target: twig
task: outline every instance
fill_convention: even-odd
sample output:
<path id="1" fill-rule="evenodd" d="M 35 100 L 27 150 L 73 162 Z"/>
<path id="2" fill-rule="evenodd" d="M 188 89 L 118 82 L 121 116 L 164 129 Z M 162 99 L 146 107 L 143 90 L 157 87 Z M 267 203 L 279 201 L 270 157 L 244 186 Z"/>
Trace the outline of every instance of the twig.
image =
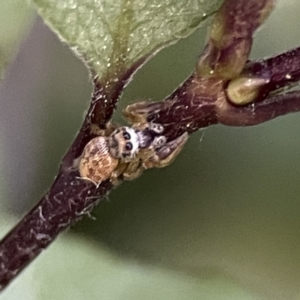
<path id="1" fill-rule="evenodd" d="M 300 47 L 269 59 L 255 62 L 247 62 L 248 55 L 251 48 L 253 33 L 271 11 L 273 4 L 272 0 L 227 0 L 216 16 L 213 23 L 207 46 L 197 65 L 194 73 L 168 97 L 163 101 L 154 105 L 161 103 L 161 109 L 148 117 L 148 121 L 152 120 L 163 125 L 168 138 L 173 139 L 185 132 L 192 133 L 201 128 L 214 124 L 220 123 L 233 126 L 244 126 L 258 124 L 288 113 L 300 110 L 300 92 L 292 92 L 281 95 L 268 94 L 299 80 L 300 76 Z M 112 185 L 109 181 L 105 181 L 97 188 L 93 184 L 78 178 L 78 173 L 72 171 L 73 160 L 79 156 L 87 142 L 93 137 L 90 131 L 90 125 L 96 124 L 102 127 L 110 120 L 120 94 L 135 70 L 145 62 L 145 58 L 134 65 L 118 82 L 113 82 L 108 79 L 94 80 L 94 92 L 88 112 L 83 125 L 71 147 L 63 159 L 58 175 L 49 191 L 39 202 L 0 243 L 0 289 L 4 289 L 32 260 L 56 238 L 58 234 L 89 213 L 98 202 L 112 189 Z M 261 79 L 267 79 L 263 85 L 259 87 L 250 104 L 242 106 L 235 105 L 229 101 L 227 88 L 229 83 L 235 80 L 254 77 Z M 165 105 L 167 101 L 170 105 Z"/>

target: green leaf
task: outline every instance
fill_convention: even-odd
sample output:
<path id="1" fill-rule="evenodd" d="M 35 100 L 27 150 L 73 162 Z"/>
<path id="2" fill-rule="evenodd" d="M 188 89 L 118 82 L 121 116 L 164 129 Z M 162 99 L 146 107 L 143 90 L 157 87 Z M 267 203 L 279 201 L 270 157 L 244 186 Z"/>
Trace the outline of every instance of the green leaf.
<path id="1" fill-rule="evenodd" d="M 164 1 L 156 0 L 57 0 L 34 0 L 41 15 L 63 41 L 67 42 L 75 52 L 79 54 L 95 72 L 103 78 L 108 73 L 117 76 L 124 73 L 137 61 L 147 57 L 164 46 L 175 42 L 191 33 L 210 15 L 220 6 L 221 0 L 190 0 L 186 1 L 170 0 Z"/>
<path id="2" fill-rule="evenodd" d="M 33 11 L 29 7 L 24 0 L 11 0 L 7 1 L 0 1 L 0 78 L 5 67 L 13 57 L 20 42 L 22 38 L 29 28 L 32 22 L 33 18 Z"/>

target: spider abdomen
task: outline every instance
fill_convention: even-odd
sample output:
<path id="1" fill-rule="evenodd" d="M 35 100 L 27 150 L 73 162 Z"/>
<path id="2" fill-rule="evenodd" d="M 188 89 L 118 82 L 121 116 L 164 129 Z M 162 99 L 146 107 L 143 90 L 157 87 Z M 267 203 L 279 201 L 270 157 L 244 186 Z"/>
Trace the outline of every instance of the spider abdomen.
<path id="1" fill-rule="evenodd" d="M 84 149 L 80 160 L 79 167 L 80 177 L 86 178 L 90 180 L 96 184 L 99 184 L 103 181 L 109 178 L 118 165 L 119 161 L 118 159 L 113 157 L 110 152 L 107 138 L 101 136 L 93 139 L 86 145 Z"/>

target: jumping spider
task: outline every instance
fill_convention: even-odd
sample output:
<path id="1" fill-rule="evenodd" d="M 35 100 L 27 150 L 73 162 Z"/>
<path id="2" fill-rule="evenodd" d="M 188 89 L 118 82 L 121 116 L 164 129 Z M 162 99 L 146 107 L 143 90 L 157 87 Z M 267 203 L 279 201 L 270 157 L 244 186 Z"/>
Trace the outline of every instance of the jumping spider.
<path id="1" fill-rule="evenodd" d="M 163 134 L 164 129 L 162 125 L 145 121 L 145 111 L 141 112 L 140 106 L 132 105 L 128 106 L 124 113 L 128 120 L 132 123 L 132 127 L 124 126 L 118 128 L 110 123 L 105 130 L 93 127 L 92 131 L 98 135 L 89 142 L 85 147 L 82 154 L 76 162 L 81 178 L 91 181 L 97 186 L 105 180 L 109 179 L 116 186 L 121 179 L 130 180 L 137 178 L 145 169 L 156 167 L 159 168 L 169 165 L 182 149 L 188 138 L 187 132 L 172 141 L 167 141 L 167 139 Z"/>

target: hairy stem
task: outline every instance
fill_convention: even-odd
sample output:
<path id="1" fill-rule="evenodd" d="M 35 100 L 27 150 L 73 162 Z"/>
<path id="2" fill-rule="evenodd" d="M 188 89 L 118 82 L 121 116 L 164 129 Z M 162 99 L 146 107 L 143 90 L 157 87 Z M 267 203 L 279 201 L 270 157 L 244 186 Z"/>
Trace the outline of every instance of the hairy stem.
<path id="1" fill-rule="evenodd" d="M 265 19 L 272 9 L 274 1 L 269 0 L 227 0 L 221 8 L 214 21 L 213 28 L 209 37 L 207 46 L 196 67 L 195 72 L 164 101 L 156 103 L 160 110 L 148 116 L 148 121 L 154 121 L 163 125 L 168 139 L 174 139 L 185 132 L 192 133 L 203 127 L 219 123 L 234 126 L 242 126 L 258 124 L 288 113 L 300 110 L 300 97 L 299 92 L 292 92 L 287 94 L 272 96 L 265 93 L 258 101 L 242 106 L 235 105 L 228 101 L 227 88 L 229 81 L 244 72 L 255 76 L 269 79 L 268 92 L 290 85 L 291 81 L 298 81 L 300 77 L 300 53 L 299 48 L 269 59 L 255 62 L 247 62 L 248 55 L 252 44 L 252 35 L 257 28 Z M 73 160 L 81 154 L 84 147 L 93 136 L 91 132 L 91 125 L 96 124 L 102 128 L 110 120 L 118 99 L 122 91 L 135 70 L 148 58 L 144 58 L 124 74 L 115 78 L 106 78 L 105 83 L 95 78 L 94 83 L 94 92 L 88 112 L 83 125 L 76 138 L 64 158 L 56 179 L 49 191 L 40 201 L 0 243 L 0 290 L 5 288 L 32 260 L 56 238 L 59 233 L 88 214 L 92 209 L 112 188 L 112 184 L 108 181 L 102 182 L 98 189 L 93 184 L 78 178 L 79 173 L 72 171 Z"/>

